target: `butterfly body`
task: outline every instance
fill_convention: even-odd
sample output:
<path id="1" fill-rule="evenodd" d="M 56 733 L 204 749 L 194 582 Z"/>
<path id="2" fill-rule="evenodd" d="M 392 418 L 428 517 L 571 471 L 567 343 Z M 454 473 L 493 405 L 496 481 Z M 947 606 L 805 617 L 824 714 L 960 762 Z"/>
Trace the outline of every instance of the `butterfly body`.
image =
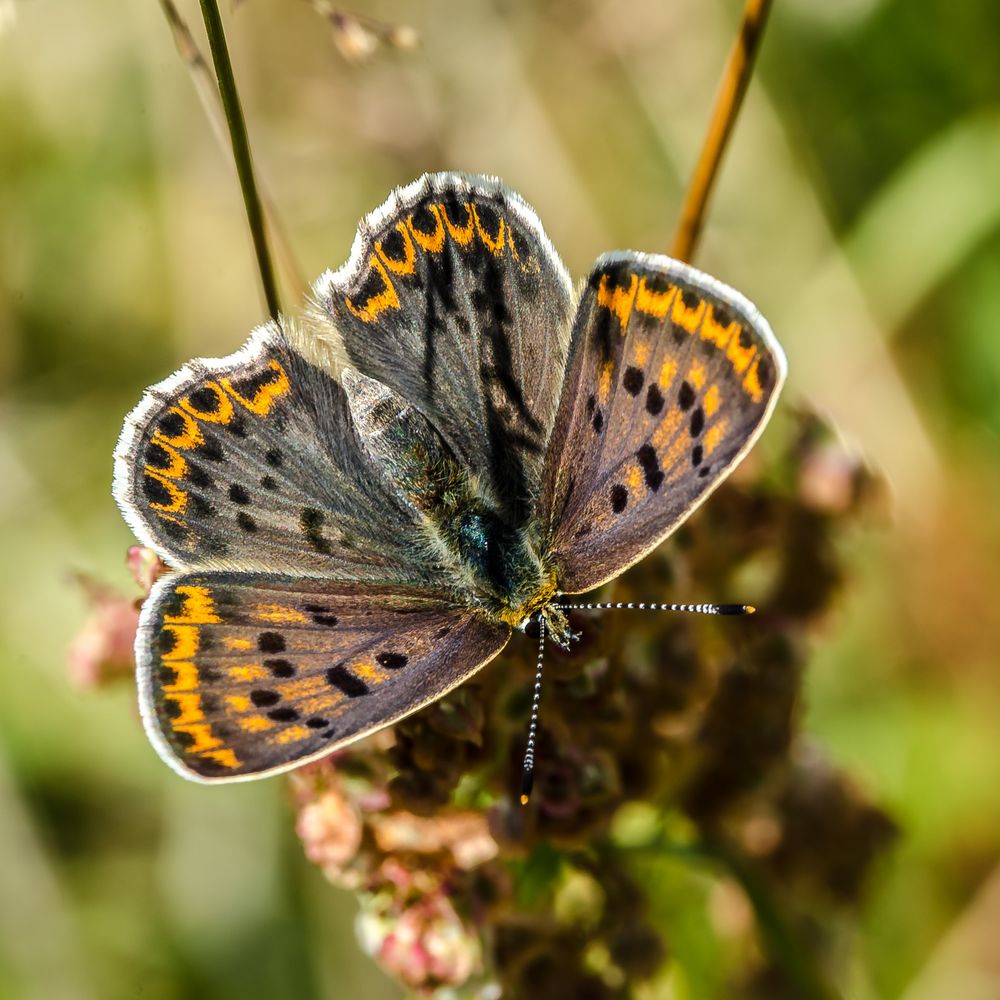
<path id="1" fill-rule="evenodd" d="M 115 456 L 115 495 L 127 521 L 176 570 L 158 583 L 144 605 L 136 645 L 140 703 L 149 736 L 166 761 L 186 777 L 204 781 L 242 780 L 275 773 L 329 753 L 424 706 L 471 676 L 536 615 L 562 645 L 572 638 L 558 595 L 591 590 L 642 558 L 698 506 L 750 449 L 773 409 L 785 371 L 782 351 L 758 311 L 736 292 L 675 260 L 629 252 L 603 256 L 578 295 L 532 209 L 496 180 L 438 173 L 400 190 L 362 223 L 349 262 L 318 279 L 310 327 L 269 324 L 229 359 L 192 362 L 148 392 L 126 421 Z"/>
<path id="2" fill-rule="evenodd" d="M 434 427 L 421 412 L 383 384 L 347 369 L 342 377 L 357 429 L 367 450 L 400 498 L 420 516 L 428 547 L 449 569 L 455 594 L 471 596 L 482 613 L 498 622 L 519 628 L 556 595 L 555 573 L 544 566 L 527 528 L 506 523 L 501 509 L 484 492 L 479 482 L 464 469 Z"/>

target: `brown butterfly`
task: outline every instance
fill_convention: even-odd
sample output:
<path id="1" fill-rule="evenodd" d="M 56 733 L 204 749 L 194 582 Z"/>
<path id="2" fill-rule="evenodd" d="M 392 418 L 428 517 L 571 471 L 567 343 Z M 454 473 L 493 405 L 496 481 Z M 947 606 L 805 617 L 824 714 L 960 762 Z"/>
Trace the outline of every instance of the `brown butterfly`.
<path id="1" fill-rule="evenodd" d="M 309 329 L 269 323 L 227 359 L 193 361 L 150 390 L 127 418 L 115 454 L 114 495 L 133 531 L 177 569 L 158 582 L 143 608 L 136 646 L 141 710 L 151 741 L 166 761 L 185 777 L 205 781 L 243 780 L 281 772 L 324 755 L 416 711 L 472 676 L 533 618 L 560 644 L 572 640 L 560 597 L 597 588 L 642 558 L 691 514 L 751 448 L 770 416 L 785 374 L 785 357 L 763 318 L 745 298 L 705 274 L 663 256 L 621 252 L 601 256 L 578 296 L 533 210 L 496 180 L 448 173 L 427 176 L 396 192 L 361 224 L 348 263 L 318 279 Z M 684 610 L 743 611 L 742 606 L 677 606 Z M 533 763 L 535 719 L 526 763 Z"/>

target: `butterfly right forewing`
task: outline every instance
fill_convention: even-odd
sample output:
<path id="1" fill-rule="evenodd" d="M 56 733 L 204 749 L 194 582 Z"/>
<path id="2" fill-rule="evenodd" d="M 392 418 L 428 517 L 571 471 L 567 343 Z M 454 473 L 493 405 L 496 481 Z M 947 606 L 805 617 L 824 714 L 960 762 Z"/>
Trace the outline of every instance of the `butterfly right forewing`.
<path id="1" fill-rule="evenodd" d="M 586 286 L 576 316 L 564 386 L 548 451 L 539 510 L 549 557 L 556 566 L 563 592 L 580 593 L 611 579 L 650 551 L 683 521 L 733 469 L 760 434 L 772 410 L 785 375 L 785 359 L 765 320 L 743 296 L 699 271 L 665 257 L 618 252 L 600 258 Z"/>

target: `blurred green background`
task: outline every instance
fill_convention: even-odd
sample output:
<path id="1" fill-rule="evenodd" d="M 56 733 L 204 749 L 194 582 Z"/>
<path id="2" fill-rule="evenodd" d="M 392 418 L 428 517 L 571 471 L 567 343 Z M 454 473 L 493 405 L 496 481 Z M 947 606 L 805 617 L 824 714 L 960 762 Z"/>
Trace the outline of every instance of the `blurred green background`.
<path id="1" fill-rule="evenodd" d="M 0 884 L 0 996 L 57 998 L 397 996 L 354 943 L 352 897 L 331 889 L 300 855 L 283 781 L 208 790 L 181 782 L 158 761 L 141 731 L 130 684 L 81 691 L 67 679 L 66 647 L 86 615 L 74 570 L 128 588 L 122 557 L 132 538 L 110 499 L 111 454 L 122 418 L 143 390 L 192 356 L 231 353 L 263 315 L 238 189 L 155 0 L 0 0 Z M 1000 997 L 1000 687 L 998 680 L 1000 561 L 1000 7 L 992 0 L 777 0 L 755 80 L 726 161 L 697 263 L 747 293 L 770 319 L 790 358 L 787 400 L 811 400 L 890 481 L 892 519 L 852 540 L 853 583 L 816 645 L 807 681 L 805 726 L 899 822 L 903 836 L 878 871 L 865 916 L 853 932 L 852 997 Z M 413 52 L 384 50 L 360 67 L 344 61 L 321 18 L 304 1 L 247 0 L 225 13 L 257 162 L 308 279 L 346 258 L 358 218 L 423 170 L 452 168 L 499 174 L 535 206 L 573 274 L 582 276 L 598 253 L 614 248 L 666 249 L 740 7 L 720 0 L 516 0 L 371 4 L 365 12 L 418 29 L 422 44 Z M 180 5 L 201 38 L 197 4 Z"/>

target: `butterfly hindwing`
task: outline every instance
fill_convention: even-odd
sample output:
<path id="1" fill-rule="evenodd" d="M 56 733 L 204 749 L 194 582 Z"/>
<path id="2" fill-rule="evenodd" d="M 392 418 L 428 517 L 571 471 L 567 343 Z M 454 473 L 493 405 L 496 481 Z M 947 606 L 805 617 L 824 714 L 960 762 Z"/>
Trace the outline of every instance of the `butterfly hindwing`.
<path id="1" fill-rule="evenodd" d="M 115 455 L 115 497 L 136 533 L 171 563 L 229 568 L 266 568 L 381 582 L 432 583 L 436 578 L 423 550 L 414 544 L 414 515 L 393 493 L 357 439 L 342 386 L 291 349 L 273 324 L 257 332 L 240 352 L 219 361 L 194 361 L 149 391 L 126 421 Z"/>
<path id="2" fill-rule="evenodd" d="M 442 434 L 464 466 L 477 475 L 509 523 L 522 524 L 531 513 L 529 498 L 537 492 L 545 447 L 554 418 L 568 342 L 572 289 L 568 275 L 530 207 L 496 180 L 452 174 L 429 175 L 399 191 L 362 223 L 349 262 L 336 273 L 326 273 L 315 285 L 323 315 L 333 320 L 349 362 L 364 374 L 377 379 L 420 408 Z"/>
<path id="3" fill-rule="evenodd" d="M 708 276 L 666 257 L 618 252 L 600 257 L 583 293 L 574 326 L 566 376 L 546 464 L 539 514 L 564 592 L 583 592 L 612 578 L 646 554 L 685 519 L 743 457 L 762 430 L 773 407 L 785 373 L 785 359 L 766 322 L 745 298 Z"/>
<path id="4" fill-rule="evenodd" d="M 491 624 L 470 609 L 445 602 L 435 591 L 352 584 L 282 575 L 192 572 L 161 579 L 143 608 L 137 644 L 141 712 L 151 739 L 168 763 L 187 777 L 207 781 L 248 779 L 300 765 L 381 728 L 445 694 L 499 652 L 511 635 L 508 627 Z"/>

